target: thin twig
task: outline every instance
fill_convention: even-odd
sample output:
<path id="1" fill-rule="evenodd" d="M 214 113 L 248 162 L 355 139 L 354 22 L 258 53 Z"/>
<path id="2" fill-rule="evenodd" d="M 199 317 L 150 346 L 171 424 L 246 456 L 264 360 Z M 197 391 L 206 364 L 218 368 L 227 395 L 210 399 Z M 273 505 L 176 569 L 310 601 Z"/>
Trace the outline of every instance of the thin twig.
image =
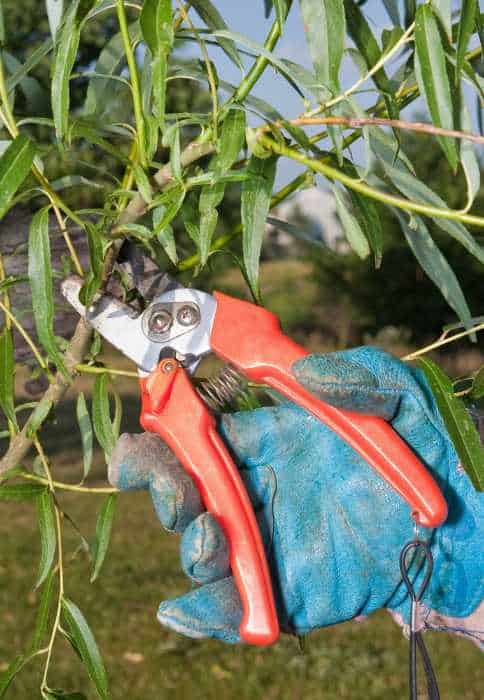
<path id="1" fill-rule="evenodd" d="M 422 355 L 426 354 L 436 349 L 477 332 L 484 330 L 484 323 L 483 323 L 447 338 L 438 340 L 416 351 L 401 357 L 402 361 L 411 361 Z"/>
<path id="2" fill-rule="evenodd" d="M 33 354 L 40 366 L 44 371 L 48 372 L 48 366 L 42 357 L 32 338 L 23 327 L 16 317 L 4 303 L 0 301 L 0 308 L 8 319 L 16 328 L 30 348 Z"/>
<path id="3" fill-rule="evenodd" d="M 29 473 L 22 473 L 18 475 L 21 478 L 47 485 L 51 484 L 56 489 L 81 493 L 100 494 L 106 494 L 117 493 L 118 489 L 110 487 L 89 487 L 66 483 L 53 480 L 49 481 L 48 479 Z"/>

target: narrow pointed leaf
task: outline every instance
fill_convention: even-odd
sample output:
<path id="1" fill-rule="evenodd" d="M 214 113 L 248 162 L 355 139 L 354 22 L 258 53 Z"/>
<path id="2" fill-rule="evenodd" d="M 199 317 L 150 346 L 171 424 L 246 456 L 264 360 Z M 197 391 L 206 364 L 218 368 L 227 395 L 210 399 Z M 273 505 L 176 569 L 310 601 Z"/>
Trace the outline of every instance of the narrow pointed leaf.
<path id="1" fill-rule="evenodd" d="M 34 500 L 41 494 L 47 490 L 45 485 L 33 483 L 28 483 L 26 484 L 4 484 L 0 485 L 0 499 L 11 501 L 21 501 Z"/>
<path id="2" fill-rule="evenodd" d="M 470 38 L 473 32 L 476 21 L 477 8 L 477 0 L 462 0 L 460 19 L 458 26 L 456 57 L 455 82 L 459 83 L 466 53 Z"/>
<path id="3" fill-rule="evenodd" d="M 8 208 L 13 197 L 27 176 L 33 163 L 35 155 L 35 147 L 29 138 L 24 135 L 19 135 L 7 148 L 2 155 L 0 159 L 0 219 L 4 216 Z"/>
<path id="4" fill-rule="evenodd" d="M 481 367 L 474 378 L 472 386 L 471 397 L 472 400 L 478 400 L 484 398 L 484 367 Z"/>
<path id="5" fill-rule="evenodd" d="M 375 268 L 378 269 L 381 265 L 383 253 L 383 232 L 381 224 L 381 219 L 379 214 L 377 205 L 371 200 L 356 192 L 351 192 L 351 200 L 356 213 L 357 218 L 373 253 Z"/>
<path id="6" fill-rule="evenodd" d="M 468 139 L 462 139 L 460 145 L 460 152 L 461 162 L 467 185 L 467 208 L 470 208 L 480 188 L 480 165 L 476 154 L 475 147 Z M 472 132 L 472 123 L 467 105 L 463 101 L 461 112 L 461 128 L 465 131 Z"/>
<path id="7" fill-rule="evenodd" d="M 30 438 L 34 437 L 35 433 L 38 431 L 49 414 L 53 406 L 53 401 L 46 397 L 45 396 L 37 405 L 30 417 L 27 426 L 27 436 Z"/>
<path id="8" fill-rule="evenodd" d="M 92 632 L 84 616 L 80 610 L 73 602 L 66 598 L 62 600 L 62 607 L 63 617 L 84 664 L 101 700 L 110 700 L 111 697 L 109 692 L 107 676 L 99 650 Z"/>
<path id="9" fill-rule="evenodd" d="M 274 0 L 274 5 L 277 19 L 279 24 L 280 30 L 282 32 L 288 8 L 287 7 L 287 0 Z"/>
<path id="10" fill-rule="evenodd" d="M 80 27 L 77 18 L 77 12 L 78 2 L 74 2 L 67 11 L 63 25 L 58 30 L 51 86 L 51 99 L 56 135 L 59 140 L 63 140 L 67 134 L 70 104 L 70 78 L 76 58 L 80 40 Z"/>
<path id="11" fill-rule="evenodd" d="M 5 671 L 0 674 L 0 699 L 5 697 L 5 695 L 8 689 L 15 677 L 23 667 L 27 661 L 27 660 L 23 655 L 19 655 L 14 659 Z"/>
<path id="12" fill-rule="evenodd" d="M 248 281 L 255 299 L 260 300 L 259 281 L 259 261 L 266 225 L 266 221 L 270 205 L 276 170 L 277 159 L 273 157 L 262 159 L 252 156 L 249 161 L 248 170 L 249 178 L 242 184 L 241 214 L 243 233 L 243 251 L 244 263 Z"/>
<path id="13" fill-rule="evenodd" d="M 60 370 L 67 374 L 62 356 L 57 347 L 54 332 L 54 313 L 53 274 L 51 264 L 51 259 L 49 233 L 49 208 L 45 207 L 37 212 L 32 219 L 29 236 L 28 272 L 32 295 L 32 304 L 36 328 L 40 342 L 50 358 Z"/>
<path id="14" fill-rule="evenodd" d="M 48 575 L 43 586 L 35 621 L 34 630 L 30 646 L 29 653 L 33 654 L 42 648 L 43 643 L 47 630 L 49 620 L 49 616 L 55 584 L 56 574 L 56 570 L 52 569 Z"/>
<path id="15" fill-rule="evenodd" d="M 383 0 L 383 4 L 391 20 L 395 26 L 400 26 L 400 15 L 398 5 L 398 0 Z"/>
<path id="16" fill-rule="evenodd" d="M 451 0 L 432 0 L 432 9 L 439 19 L 450 44 L 452 44 L 452 13 Z"/>
<path id="17" fill-rule="evenodd" d="M 153 192 L 151 184 L 148 177 L 146 173 L 140 165 L 136 165 L 133 169 L 133 172 L 139 192 L 146 203 L 151 203 L 153 196 Z"/>
<path id="18" fill-rule="evenodd" d="M 166 95 L 167 62 L 174 40 L 172 4 L 170 0 L 145 0 L 140 17 L 140 24 L 143 37 L 151 52 L 152 58 L 151 66 L 152 72 L 152 81 L 154 101 L 154 113 L 161 128 L 164 122 Z"/>
<path id="19" fill-rule="evenodd" d="M 343 0 L 299 0 L 309 49 L 317 78 L 323 85 L 327 86 L 334 96 L 339 90 L 339 73 L 344 51 L 344 45 L 346 30 L 344 6 Z"/>
<path id="20" fill-rule="evenodd" d="M 194 0 L 190 3 L 209 29 L 216 30 L 226 30 L 228 27 L 219 11 L 210 0 Z M 232 40 L 219 38 L 218 42 L 220 46 L 229 58 L 240 70 L 244 68 L 235 44 Z"/>
<path id="21" fill-rule="evenodd" d="M 109 375 L 106 373 L 97 376 L 93 390 L 92 413 L 94 431 L 98 441 L 108 458 L 114 448 L 118 435 L 112 420 L 109 396 Z"/>
<path id="22" fill-rule="evenodd" d="M 345 195 L 337 185 L 332 187 L 335 198 L 336 207 L 346 239 L 354 252 L 362 259 L 367 258 L 370 254 L 370 247 L 367 239 L 359 223 L 357 218 L 351 210 L 346 199 Z"/>
<path id="23" fill-rule="evenodd" d="M 472 420 L 463 403 L 458 397 L 454 396 L 452 383 L 439 366 L 427 358 L 419 358 L 418 363 L 426 375 L 437 402 L 438 407 L 462 465 L 477 491 L 484 491 L 484 452 L 479 435 Z"/>
<path id="24" fill-rule="evenodd" d="M 50 31 L 53 39 L 55 40 L 56 34 L 61 22 L 64 9 L 64 0 L 46 0 L 46 6 L 49 24 Z"/>
<path id="25" fill-rule="evenodd" d="M 14 379 L 15 375 L 14 352 L 12 333 L 10 329 L 4 328 L 0 335 L 0 405 L 6 417 L 15 425 L 17 425 L 14 403 Z"/>
<path id="26" fill-rule="evenodd" d="M 83 479 L 85 479 L 89 473 L 92 465 L 93 445 L 93 429 L 84 394 L 80 392 L 77 399 L 76 408 L 76 415 L 81 434 L 83 453 Z"/>
<path id="27" fill-rule="evenodd" d="M 471 313 L 458 280 L 446 259 L 433 240 L 426 226 L 420 217 L 413 217 L 413 226 L 410 226 L 403 215 L 397 213 L 400 223 L 408 244 L 422 268 L 439 290 L 449 305 L 456 313 L 466 327 L 471 326 Z"/>
<path id="28" fill-rule="evenodd" d="M 106 500 L 97 518 L 95 539 L 94 546 L 94 562 L 91 580 L 93 582 L 97 579 L 106 556 L 108 550 L 117 499 L 117 494 L 111 494 Z"/>
<path id="29" fill-rule="evenodd" d="M 434 125 L 447 129 L 453 129 L 454 125 L 453 110 L 453 105 L 446 65 L 445 55 L 435 15 L 429 5 L 425 4 L 419 7 L 416 15 L 415 34 L 416 56 L 415 66 L 417 80 L 421 94 L 425 96 L 426 102 Z M 452 169 L 456 170 L 458 162 L 458 157 L 455 139 L 447 137 L 439 137 L 439 141 Z"/>
<path id="30" fill-rule="evenodd" d="M 55 555 L 56 549 L 56 532 L 55 527 L 54 504 L 52 495 L 48 490 L 38 496 L 37 501 L 37 510 L 38 520 L 41 542 L 41 554 L 37 579 L 35 586 L 36 589 L 44 582 L 51 570 Z"/>
<path id="31" fill-rule="evenodd" d="M 236 160 L 244 144 L 245 132 L 245 115 L 243 111 L 235 109 L 229 111 L 223 123 L 217 152 L 210 160 L 209 171 L 213 173 L 215 179 L 228 171 Z M 209 254 L 211 241 L 215 230 L 218 218 L 217 208 L 223 199 L 225 191 L 225 184 L 216 181 L 213 185 L 207 186 L 202 189 L 199 202 L 200 220 L 199 238 L 198 242 L 200 251 L 201 265 L 205 264 Z"/>

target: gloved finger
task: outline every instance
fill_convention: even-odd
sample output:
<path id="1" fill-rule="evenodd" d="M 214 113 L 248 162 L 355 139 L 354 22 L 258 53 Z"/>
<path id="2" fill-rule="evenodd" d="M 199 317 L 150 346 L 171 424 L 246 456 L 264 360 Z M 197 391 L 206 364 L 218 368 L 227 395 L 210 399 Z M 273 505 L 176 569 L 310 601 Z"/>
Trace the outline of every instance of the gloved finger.
<path id="1" fill-rule="evenodd" d="M 319 355 L 310 355 L 294 363 L 292 370 L 297 380 L 317 397 L 336 407 L 378 416 L 390 420 L 396 415 L 403 394 L 410 391 L 415 395 L 422 393 L 423 388 L 414 371 L 386 352 L 373 348 L 363 347 L 352 350 Z"/>
<path id="2" fill-rule="evenodd" d="M 251 468 L 272 460 L 275 446 L 279 446 L 280 450 L 289 449 L 287 437 L 287 430 L 288 422 L 283 419 L 283 415 L 287 410 L 291 413 L 295 410 L 293 404 L 288 404 L 275 408 L 264 408 L 232 414 L 226 414 L 222 416 L 219 428 L 221 434 L 229 444 L 232 451 L 241 463 L 246 467 Z"/>
<path id="3" fill-rule="evenodd" d="M 192 638 L 204 638 L 209 637 L 232 643 L 240 642 L 239 626 L 242 615 L 240 598 L 232 577 L 227 578 L 202 586 L 178 598 L 162 602 L 159 607 L 158 614 L 158 620 L 164 626 Z"/>
<path id="4" fill-rule="evenodd" d="M 149 433 L 140 434 L 123 434 L 119 439 L 111 456 L 108 473 L 109 480 L 112 485 L 122 490 L 149 488 L 156 512 L 164 529 L 175 532 L 182 532 L 193 519 L 203 512 L 200 496 L 193 482 L 183 469 L 171 451 L 156 434 Z"/>
<path id="5" fill-rule="evenodd" d="M 202 584 L 210 583 L 227 577 L 230 571 L 229 548 L 224 533 L 215 518 L 209 512 L 204 512 L 189 524 L 182 535 L 181 544 L 181 561 L 184 572 L 197 583 Z"/>

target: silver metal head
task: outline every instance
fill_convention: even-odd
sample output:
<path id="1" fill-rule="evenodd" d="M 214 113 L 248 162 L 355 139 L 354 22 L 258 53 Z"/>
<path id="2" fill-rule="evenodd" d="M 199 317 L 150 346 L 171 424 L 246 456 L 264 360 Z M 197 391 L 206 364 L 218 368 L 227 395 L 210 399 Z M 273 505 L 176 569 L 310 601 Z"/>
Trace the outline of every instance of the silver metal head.
<path id="1" fill-rule="evenodd" d="M 143 312 L 139 313 L 113 296 L 103 295 L 87 309 L 79 300 L 79 293 L 83 283 L 82 279 L 76 276 L 71 276 L 62 283 L 62 292 L 67 301 L 108 341 L 136 364 L 141 372 L 151 372 L 159 362 L 160 354 L 169 348 L 181 362 L 185 360 L 186 368 L 193 372 L 201 359 L 211 351 L 210 339 L 216 307 L 216 301 L 210 294 L 180 286 L 170 289 L 155 297 Z"/>

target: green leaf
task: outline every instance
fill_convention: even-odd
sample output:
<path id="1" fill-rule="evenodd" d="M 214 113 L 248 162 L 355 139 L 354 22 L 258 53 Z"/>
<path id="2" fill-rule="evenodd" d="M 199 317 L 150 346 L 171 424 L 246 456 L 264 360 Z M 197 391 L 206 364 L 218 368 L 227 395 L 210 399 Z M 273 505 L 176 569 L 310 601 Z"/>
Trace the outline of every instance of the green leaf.
<path id="1" fill-rule="evenodd" d="M 279 24 L 280 32 L 282 33 L 286 16 L 288 11 L 287 0 L 274 0 L 274 5 L 277 19 Z"/>
<path id="2" fill-rule="evenodd" d="M 337 212 L 340 219 L 345 236 L 352 250 L 362 259 L 367 258 L 370 254 L 370 247 L 367 239 L 361 227 L 357 218 L 351 210 L 344 193 L 338 186 L 332 186 L 332 190 L 334 194 Z"/>
<path id="3" fill-rule="evenodd" d="M 31 53 L 23 64 L 19 64 L 18 67 L 13 74 L 8 77 L 7 82 L 7 91 L 10 95 L 18 84 L 22 82 L 28 75 L 45 57 L 53 48 L 53 43 L 50 37 L 43 42 Z"/>
<path id="4" fill-rule="evenodd" d="M 105 452 L 107 457 L 109 457 L 114 448 L 118 436 L 115 429 L 111 416 L 110 404 L 108 386 L 109 388 L 109 377 L 107 373 L 97 376 L 93 389 L 92 414 L 95 436 Z"/>
<path id="5" fill-rule="evenodd" d="M 55 689 L 54 690 L 44 691 L 44 697 L 50 700 L 87 700 L 87 696 L 85 694 L 78 692 L 72 692 Z"/>
<path id="6" fill-rule="evenodd" d="M 357 218 L 373 253 L 375 268 L 378 269 L 381 265 L 383 253 L 383 232 L 381 224 L 381 220 L 376 203 L 364 196 L 354 191 L 350 194 Z"/>
<path id="7" fill-rule="evenodd" d="M 45 207 L 36 213 L 32 219 L 29 235 L 28 272 L 32 295 L 32 304 L 35 323 L 39 340 L 49 357 L 64 374 L 68 376 L 62 356 L 57 347 L 54 332 L 54 313 L 53 274 L 51 264 L 51 259 L 49 235 L 49 207 Z"/>
<path id="8" fill-rule="evenodd" d="M 450 44 L 452 44 L 452 13 L 451 0 L 432 0 L 432 7 L 440 22 Z"/>
<path id="9" fill-rule="evenodd" d="M 106 673 L 99 650 L 94 637 L 86 620 L 79 608 L 73 602 L 65 597 L 62 602 L 62 610 L 64 619 L 67 625 L 87 671 L 96 688 L 99 697 L 103 700 L 110 700 L 110 694 L 108 688 L 108 682 Z"/>
<path id="10" fill-rule="evenodd" d="M 344 51 L 346 28 L 344 5 L 343 0 L 300 0 L 301 10 L 309 49 L 316 75 L 319 81 L 330 90 L 333 96 L 339 92 L 339 73 Z"/>
<path id="11" fill-rule="evenodd" d="M 409 171 L 402 166 L 403 161 L 400 162 L 400 167 L 393 167 L 387 160 L 381 159 L 382 164 L 385 172 L 393 183 L 404 195 L 410 199 L 441 208 L 447 208 L 446 203 L 432 190 L 419 180 Z M 448 233 L 481 262 L 484 263 L 484 249 L 472 236 L 460 222 L 452 221 L 436 217 L 433 220 L 437 226 Z"/>
<path id="12" fill-rule="evenodd" d="M 398 5 L 398 0 L 383 0 L 383 4 L 392 22 L 396 26 L 400 26 L 400 17 Z"/>
<path id="13" fill-rule="evenodd" d="M 35 586 L 36 589 L 44 582 L 51 570 L 54 560 L 56 549 L 56 531 L 55 526 L 54 503 L 52 495 L 49 491 L 45 491 L 37 497 L 37 508 L 38 520 L 41 542 L 41 554 L 37 579 Z"/>
<path id="14" fill-rule="evenodd" d="M 186 192 L 182 187 L 174 187 L 171 192 L 171 196 L 153 210 L 153 220 L 154 234 L 160 242 L 171 261 L 176 266 L 178 259 L 173 231 L 170 224 L 178 213 L 183 203 Z"/>
<path id="15" fill-rule="evenodd" d="M 208 0 L 194 0 L 190 3 L 209 29 L 214 30 L 226 30 L 228 27 L 217 8 Z M 218 42 L 220 46 L 229 58 L 239 69 L 243 70 L 243 65 L 234 42 L 232 40 L 219 38 Z"/>
<path id="16" fill-rule="evenodd" d="M 61 23 L 63 13 L 64 9 L 64 0 L 46 0 L 46 6 L 49 23 L 49 26 L 52 38 L 55 40 L 57 31 Z"/>
<path id="17" fill-rule="evenodd" d="M 139 192 L 146 203 L 151 203 L 153 196 L 153 191 L 148 177 L 146 173 L 140 165 L 135 165 L 133 169 L 134 178 L 138 187 Z"/>
<path id="18" fill-rule="evenodd" d="M 53 406 L 53 401 L 47 398 L 43 398 L 37 405 L 30 417 L 27 426 L 27 437 L 32 438 L 42 425 L 49 414 Z"/>
<path id="19" fill-rule="evenodd" d="M 4 484 L 0 485 L 0 499 L 11 501 L 24 501 L 36 499 L 41 494 L 47 490 L 47 487 L 41 484 L 31 483 L 26 484 Z"/>
<path id="20" fill-rule="evenodd" d="M 15 677 L 23 667 L 28 660 L 22 655 L 15 657 L 15 658 L 4 672 L 0 674 L 0 698 L 4 697 L 8 689 Z"/>
<path id="21" fill-rule="evenodd" d="M 470 38 L 473 32 L 476 21 L 476 15 L 478 8 L 476 0 L 462 0 L 460 19 L 458 26 L 456 57 L 455 78 L 456 86 L 460 81 L 462 68 L 464 63 L 466 53 Z"/>
<path id="22" fill-rule="evenodd" d="M 19 82 L 21 91 L 23 92 L 27 105 L 27 111 L 32 114 L 45 113 L 49 105 L 48 95 L 37 79 L 31 76 L 25 75 Z M 10 74 L 18 74 L 23 67 L 15 56 L 4 50 L 2 53 L 5 66 Z"/>
<path id="23" fill-rule="evenodd" d="M 106 556 L 108 550 L 117 499 L 117 494 L 111 494 L 106 500 L 98 516 L 96 524 L 96 532 L 94 546 L 94 561 L 93 570 L 91 578 L 91 583 L 97 579 Z"/>
<path id="24" fill-rule="evenodd" d="M 209 171 L 213 173 L 215 179 L 228 171 L 236 160 L 244 144 L 245 132 L 245 113 L 237 108 L 229 111 L 223 123 L 216 154 L 212 158 L 209 165 Z M 198 243 L 200 251 L 200 261 L 202 266 L 206 263 L 209 254 L 211 241 L 215 230 L 218 218 L 217 206 L 222 202 L 225 191 L 225 184 L 216 181 L 213 185 L 204 187 L 201 192 L 199 201 L 200 221 L 199 238 Z"/>
<path id="25" fill-rule="evenodd" d="M 0 335 L 0 405 L 6 417 L 16 426 L 17 426 L 14 404 L 14 392 L 15 388 L 14 383 L 15 372 L 14 349 L 12 334 L 11 330 L 5 327 Z"/>
<path id="26" fill-rule="evenodd" d="M 452 383 L 439 366 L 427 358 L 419 358 L 418 363 L 425 373 L 435 397 L 441 414 L 450 437 L 454 445 L 462 465 L 477 491 L 484 491 L 484 449 L 481 444 L 479 435 L 470 416 L 461 400 L 453 394 Z"/>
<path id="27" fill-rule="evenodd" d="M 471 326 L 471 313 L 461 287 L 455 274 L 444 256 L 436 245 L 421 217 L 413 217 L 411 226 L 400 212 L 396 212 L 408 244 L 422 268 L 437 287 L 449 305 L 456 313 L 466 327 Z"/>
<path id="28" fill-rule="evenodd" d="M 67 136 L 68 128 L 70 101 L 70 80 L 79 47 L 82 25 L 87 15 L 97 0 L 75 0 L 69 6 L 65 14 L 64 19 L 56 34 L 55 53 L 52 72 L 51 89 L 51 99 L 52 109 L 57 139 L 62 140 Z"/>
<path id="29" fill-rule="evenodd" d="M 145 0 L 140 17 L 140 24 L 143 37 L 152 55 L 151 67 L 152 71 L 152 81 L 154 100 L 154 112 L 161 128 L 164 122 L 166 92 L 167 62 L 174 41 L 172 5 L 171 0 Z"/>
<path id="30" fill-rule="evenodd" d="M 484 367 L 481 367 L 475 376 L 473 380 L 472 388 L 470 396 L 471 400 L 478 400 L 484 397 Z"/>
<path id="31" fill-rule="evenodd" d="M 89 413 L 87 407 L 86 400 L 83 392 L 80 392 L 77 399 L 76 408 L 76 413 L 78 424 L 80 429 L 83 452 L 83 479 L 85 479 L 89 473 L 92 465 L 93 447 L 93 430 Z"/>
<path id="32" fill-rule="evenodd" d="M 480 188 L 480 165 L 476 154 L 474 145 L 468 139 L 462 139 L 460 145 L 460 151 L 461 163 L 467 183 L 467 208 L 471 207 Z M 465 131 L 472 132 L 472 124 L 468 108 L 463 99 L 462 101 L 461 110 L 461 128 Z"/>
<path id="33" fill-rule="evenodd" d="M 6 149 L 0 159 L 0 219 L 4 216 L 13 197 L 29 173 L 35 157 L 35 147 L 28 137 L 24 135 L 19 135 L 15 139 Z"/>
<path id="34" fill-rule="evenodd" d="M 430 6 L 426 4 L 419 7 L 416 14 L 415 35 L 416 55 L 415 66 L 417 81 L 421 93 L 425 98 L 434 125 L 446 129 L 454 129 L 453 105 L 446 65 L 445 55 L 436 19 Z M 439 137 L 439 142 L 453 171 L 457 170 L 458 157 L 455 139 L 447 137 Z"/>
<path id="35" fill-rule="evenodd" d="M 260 300 L 260 295 L 258 278 L 259 274 L 259 261 L 266 225 L 267 214 L 269 210 L 276 171 L 277 157 L 262 159 L 252 156 L 249 161 L 248 170 L 249 178 L 242 184 L 241 209 L 241 215 L 243 231 L 243 251 L 244 263 L 248 281 L 255 300 Z"/>
<path id="36" fill-rule="evenodd" d="M 29 654 L 34 654 L 42 648 L 43 641 L 48 627 L 50 609 L 52 600 L 52 595 L 54 591 L 54 585 L 56 577 L 56 570 L 52 569 L 48 575 L 43 586 L 35 621 L 34 630 L 29 650 Z"/>

